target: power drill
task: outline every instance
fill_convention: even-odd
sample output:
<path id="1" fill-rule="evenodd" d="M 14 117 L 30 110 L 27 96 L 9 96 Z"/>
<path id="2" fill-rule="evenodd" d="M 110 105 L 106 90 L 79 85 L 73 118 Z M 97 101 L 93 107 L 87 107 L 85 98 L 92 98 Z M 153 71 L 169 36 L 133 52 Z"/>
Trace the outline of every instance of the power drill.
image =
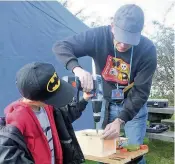
<path id="1" fill-rule="evenodd" d="M 94 95 L 91 97 L 93 113 L 94 120 L 96 128 L 96 131 L 98 135 L 98 130 L 97 123 L 100 121 L 101 115 L 100 116 L 102 106 L 103 96 L 103 92 L 102 79 L 100 75 L 97 75 L 93 76 L 93 90 L 89 93 Z M 79 78 L 74 76 L 64 76 L 62 79 L 67 82 L 71 84 L 72 86 L 77 88 L 78 90 L 77 92 L 84 90 L 83 89 L 81 86 L 81 84 Z"/>

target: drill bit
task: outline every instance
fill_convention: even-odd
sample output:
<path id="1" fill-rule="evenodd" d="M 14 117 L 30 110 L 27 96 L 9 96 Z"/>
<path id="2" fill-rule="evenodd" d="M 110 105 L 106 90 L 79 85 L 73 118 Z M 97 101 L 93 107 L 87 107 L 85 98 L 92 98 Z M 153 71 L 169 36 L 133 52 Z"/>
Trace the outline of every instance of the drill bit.
<path id="1" fill-rule="evenodd" d="M 96 128 L 96 134 L 98 134 L 98 128 Z"/>
<path id="2" fill-rule="evenodd" d="M 96 130 L 96 134 L 98 134 L 98 130 L 97 123 L 95 123 Z"/>

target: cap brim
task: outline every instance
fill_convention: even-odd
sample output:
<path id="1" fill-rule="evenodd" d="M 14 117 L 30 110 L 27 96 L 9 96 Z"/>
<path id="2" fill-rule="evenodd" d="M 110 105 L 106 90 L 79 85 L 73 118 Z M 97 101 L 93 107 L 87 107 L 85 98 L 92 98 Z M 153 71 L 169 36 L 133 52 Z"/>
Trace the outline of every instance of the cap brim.
<path id="1" fill-rule="evenodd" d="M 131 32 L 120 29 L 118 26 L 114 26 L 114 37 L 116 41 L 127 44 L 134 45 L 135 45 L 135 46 L 139 44 L 141 35 L 141 32 L 133 33 L 131 33 Z"/>
<path id="2" fill-rule="evenodd" d="M 72 86 L 72 85 L 68 83 L 63 80 L 60 79 L 60 86 L 56 93 L 53 96 L 43 102 L 47 103 L 45 104 L 51 105 L 58 108 L 63 107 L 67 105 L 71 102 L 72 102 L 73 98 L 75 95 L 75 90 Z"/>

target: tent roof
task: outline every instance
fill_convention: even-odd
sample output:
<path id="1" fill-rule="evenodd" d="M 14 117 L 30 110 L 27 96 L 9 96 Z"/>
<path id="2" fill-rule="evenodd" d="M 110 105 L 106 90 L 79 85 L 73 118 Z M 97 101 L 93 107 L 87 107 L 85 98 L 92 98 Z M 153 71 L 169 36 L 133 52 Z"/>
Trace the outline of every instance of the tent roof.
<path id="1" fill-rule="evenodd" d="M 64 67 L 63 64 L 57 61 L 52 51 L 52 46 L 56 41 L 72 35 L 77 34 L 88 29 L 89 28 L 73 15 L 59 3 L 55 1 L 0 1 L 0 43 L 0 109 L 0 115 L 3 115 L 3 109 L 11 102 L 19 98 L 20 96 L 15 84 L 15 77 L 16 73 L 23 65 L 33 61 L 48 62 L 52 63 L 55 66 L 59 76 L 63 76 L 72 74 L 71 71 L 67 71 Z M 89 66 L 91 63 L 91 59 L 88 57 L 84 57 L 79 60 L 80 64 L 83 64 L 83 67 L 91 72 L 91 68 Z M 86 126 L 84 122 L 81 122 L 80 126 Z M 83 119 L 87 120 L 87 115 Z"/>

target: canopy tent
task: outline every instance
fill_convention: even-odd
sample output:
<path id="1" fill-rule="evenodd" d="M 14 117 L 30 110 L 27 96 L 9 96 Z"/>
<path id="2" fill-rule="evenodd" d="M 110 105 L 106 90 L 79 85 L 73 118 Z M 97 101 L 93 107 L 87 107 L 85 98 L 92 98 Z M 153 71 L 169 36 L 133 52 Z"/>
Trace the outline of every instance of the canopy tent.
<path id="1" fill-rule="evenodd" d="M 88 27 L 84 24 L 59 3 L 56 1 L 40 1 L 42 2 L 34 1 L 0 1 L 0 21 L 1 19 L 0 28 L 0 94 L 0 115 L 3 115 L 3 111 L 5 107 L 11 102 L 21 97 L 15 85 L 15 76 L 17 71 L 25 64 L 35 61 L 50 62 L 55 66 L 58 73 L 60 77 L 71 74 L 71 72 L 66 70 L 63 65 L 57 60 L 52 51 L 52 46 L 56 41 L 72 35 L 77 34 L 88 29 Z M 75 130 L 90 128 L 94 127 L 92 113 L 91 104 L 89 104 L 87 109 L 84 113 L 82 117 L 74 123 Z M 91 59 L 88 57 L 84 57 L 79 60 L 86 70 L 91 71 Z"/>

